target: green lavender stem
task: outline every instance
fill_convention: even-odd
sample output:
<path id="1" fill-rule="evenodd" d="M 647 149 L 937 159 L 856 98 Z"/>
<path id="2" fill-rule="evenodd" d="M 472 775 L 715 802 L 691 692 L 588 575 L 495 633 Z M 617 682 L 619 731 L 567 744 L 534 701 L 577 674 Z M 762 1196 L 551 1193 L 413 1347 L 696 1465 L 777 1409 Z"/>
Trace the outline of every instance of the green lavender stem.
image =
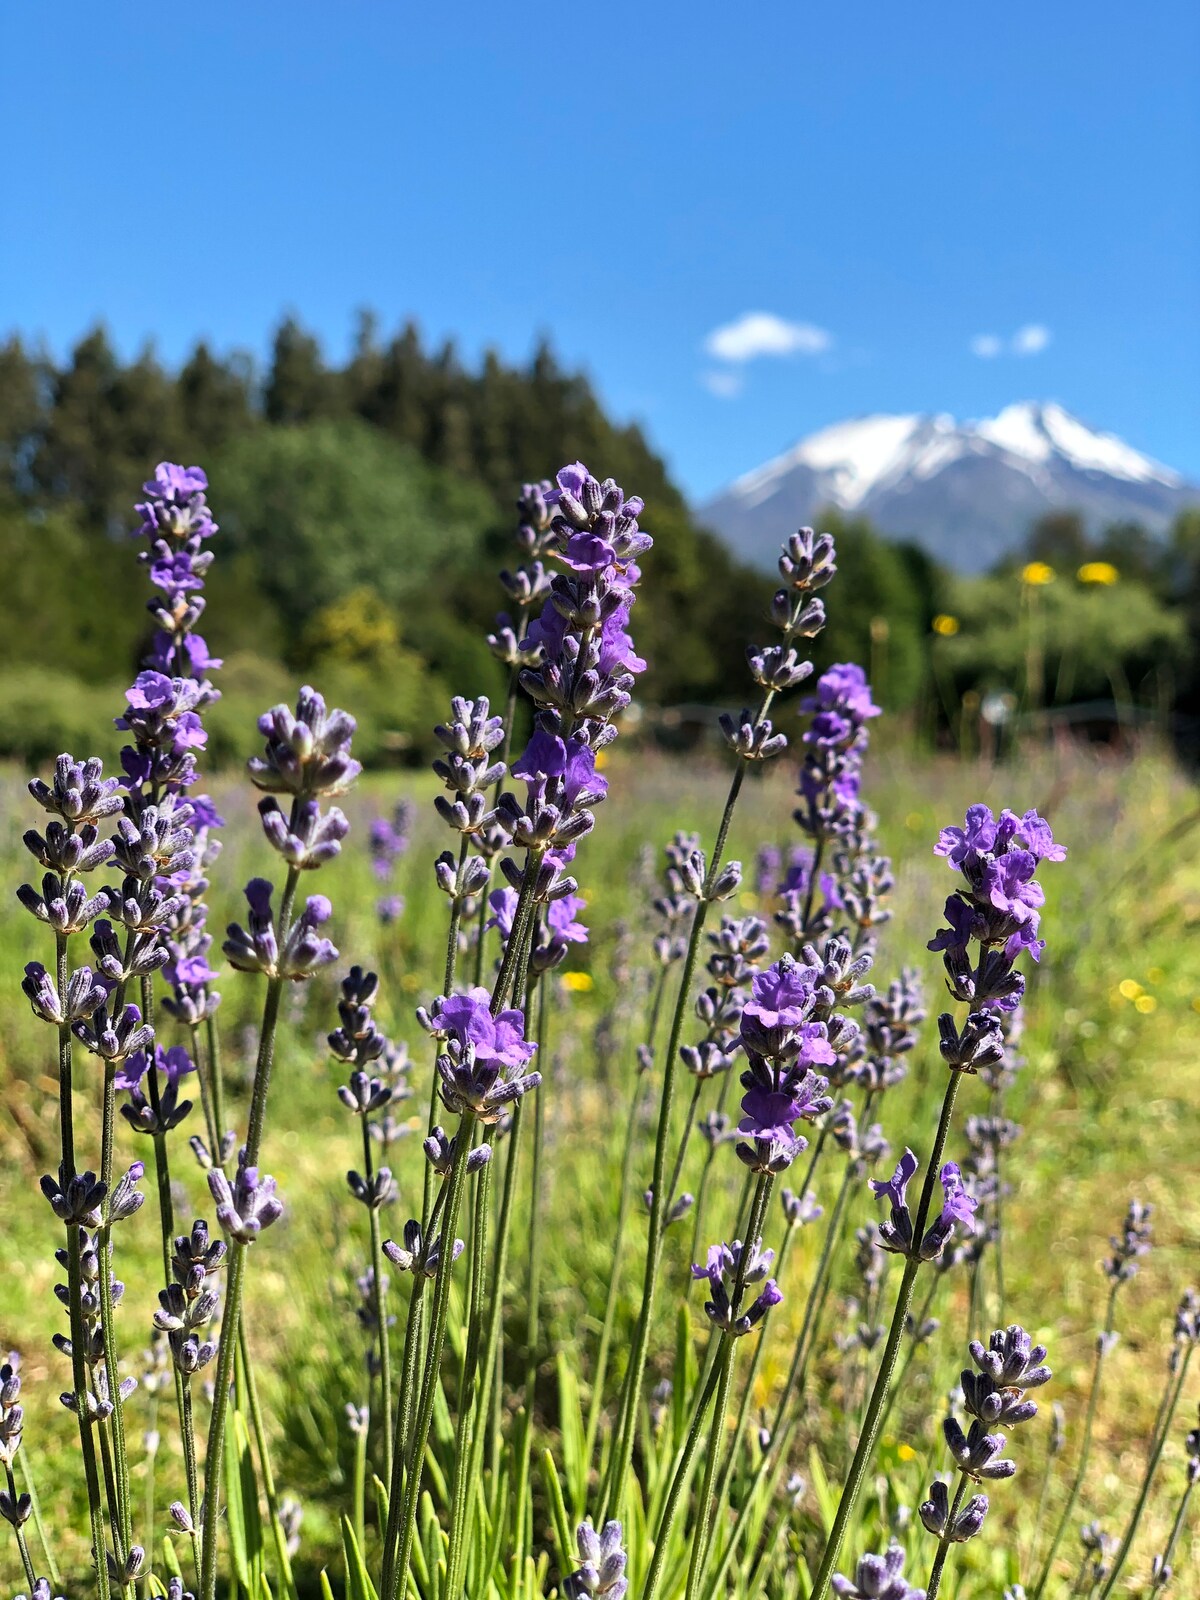
<path id="1" fill-rule="evenodd" d="M 514 1504 L 520 1516 L 524 1517 L 529 1484 L 540 1331 L 540 1295 L 542 1228 L 544 1201 L 542 1182 L 542 1157 L 544 1142 L 544 1090 L 540 1086 L 536 1093 L 530 1185 L 530 1227 L 526 1290 L 527 1306 L 525 1341 L 525 1400 L 516 1452 L 517 1476 Z M 548 1036 L 547 1008 L 544 982 L 540 987 L 537 1031 L 539 1043 L 538 1060 L 542 1060 Z M 518 1555 L 524 1556 L 524 1527 L 516 1538 Z"/>
<path id="2" fill-rule="evenodd" d="M 233 1239 L 230 1250 L 226 1297 L 219 1344 L 216 1383 L 205 1463 L 201 1585 L 200 1600 L 215 1600 L 217 1577 L 217 1530 L 221 1479 L 224 1457 L 224 1436 L 240 1321 L 247 1245 Z M 284 979 L 278 976 L 268 979 L 252 1093 L 246 1148 L 246 1165 L 256 1167 L 260 1151 Z M 278 927 L 284 935 L 289 926 L 300 871 L 292 866 L 288 871 L 281 903 Z"/>
<path id="3" fill-rule="evenodd" d="M 95 1438 L 88 1408 L 89 1394 L 85 1358 L 81 1292 L 82 1288 L 81 1254 L 78 1225 L 67 1224 L 68 1304 L 71 1338 L 72 1379 L 86 1483 L 93 1554 L 99 1600 L 110 1600 L 101 1495 Z M 64 1022 L 58 1025 L 60 1129 L 63 1185 L 69 1183 L 76 1175 L 74 1136 L 71 1032 L 69 1023 Z M 56 933 L 56 977 L 59 996 L 65 1000 L 69 978 L 66 934 Z"/>
<path id="4" fill-rule="evenodd" d="M 1168 1383 L 1169 1401 L 1153 1442 L 1143 1478 L 1131 1517 L 1103 1588 L 1100 1592 L 1099 1600 L 1108 1600 L 1129 1555 L 1170 1430 L 1171 1423 L 1185 1382 L 1194 1346 L 1190 1342 L 1184 1352 L 1173 1387 Z"/>
<path id="5" fill-rule="evenodd" d="M 1167 1543 L 1162 1553 L 1160 1576 L 1152 1585 L 1152 1592 L 1157 1592 L 1166 1586 L 1170 1579 L 1163 1575 L 1170 1572 L 1173 1555 L 1184 1525 L 1191 1495 L 1196 1481 L 1189 1472 Z"/>
<path id="6" fill-rule="evenodd" d="M 486 1397 L 477 1394 L 486 1281 L 487 1234 L 490 1210 L 490 1182 L 492 1161 L 488 1161 L 480 1172 L 475 1188 L 467 1314 L 467 1338 L 461 1363 L 457 1405 L 455 1459 L 450 1514 L 447 1572 L 441 1600 L 458 1600 L 464 1577 L 467 1537 L 477 1484 L 472 1472 L 477 1440 L 481 1443 L 484 1430 L 483 1408 L 477 1408 L 477 1399 Z M 491 1148 L 491 1130 L 484 1142 Z M 485 1374 L 491 1369 L 485 1362 Z"/>
<path id="7" fill-rule="evenodd" d="M 36 1581 L 36 1575 L 31 1558 L 23 1526 L 14 1523 L 14 1529 L 19 1552 L 29 1588 L 29 1595 L 33 1594 Z M 7 1461 L 5 1467 L 9 1495 L 14 1507 L 19 1497 L 11 1465 Z"/>
<path id="8" fill-rule="evenodd" d="M 922 1263 L 917 1255 L 907 1258 L 880 1367 L 866 1411 L 862 1430 L 813 1588 L 811 1600 L 826 1600 L 845 1534 L 873 1458 L 880 1425 L 910 1308 L 916 1276 Z M 915 1247 L 924 1236 L 959 1087 L 960 1072 L 951 1071 L 934 1141 L 928 1161 L 914 1228 Z"/>
<path id="9" fill-rule="evenodd" d="M 22 1451 L 19 1456 L 25 1489 L 30 1498 L 33 1519 L 46 1563 L 46 1570 L 55 1589 L 60 1589 L 62 1585 L 61 1575 L 47 1536 L 39 1497 L 26 1453 Z"/>
<path id="10" fill-rule="evenodd" d="M 453 992 L 457 963 L 462 904 L 456 895 L 451 902 L 450 919 L 447 938 L 442 994 L 448 996 Z M 422 1223 L 428 1229 L 433 1192 L 433 1170 L 426 1162 L 423 1183 Z M 437 1123 L 439 1106 L 438 1075 L 435 1068 L 432 1077 L 427 1133 L 431 1134 Z M 469 850 L 470 835 L 464 834 L 460 842 L 457 870 L 457 877 L 461 875 Z"/>
<path id="11" fill-rule="evenodd" d="M 115 1112 L 115 1063 L 106 1060 L 103 1093 L 101 1166 L 100 1177 L 105 1187 L 103 1219 L 99 1232 L 100 1306 L 104 1364 L 109 1399 L 112 1405 L 109 1421 L 113 1449 L 116 1508 L 114 1539 L 120 1534 L 119 1560 L 127 1556 L 132 1544 L 129 1475 L 116 1340 L 114 1306 L 112 1295 L 111 1220 L 109 1209 L 111 1203 Z"/>
<path id="12" fill-rule="evenodd" d="M 263 1414 L 244 1321 L 238 1329 L 239 1384 L 251 1422 L 276 1553 L 282 1589 L 288 1595 L 295 1596 L 295 1586 L 287 1544 L 287 1534 L 283 1526 Z"/>
<path id="13" fill-rule="evenodd" d="M 383 1264 L 381 1225 L 378 1209 L 372 1205 L 368 1207 L 371 1258 L 373 1278 L 373 1306 L 377 1329 L 380 1370 L 384 1468 L 386 1476 L 390 1477 L 393 1449 L 392 1387 L 390 1345 L 387 1318 L 387 1302 Z M 365 1180 L 370 1191 L 374 1176 L 374 1160 L 373 1145 L 367 1116 L 360 1116 Z"/>
<path id="14" fill-rule="evenodd" d="M 640 1077 L 635 1082 L 635 1089 L 631 1099 L 624 1132 L 617 1221 L 604 1318 L 598 1347 L 585 1435 L 584 1459 L 590 1464 L 593 1459 L 603 1403 L 604 1389 L 620 1287 L 620 1280 L 631 1194 L 630 1182 L 637 1122 L 641 1102 Z"/>
<path id="15" fill-rule="evenodd" d="M 1103 1365 L 1110 1346 L 1115 1319 L 1116 1301 L 1121 1281 L 1118 1277 L 1112 1283 L 1108 1297 L 1103 1331 L 1097 1342 L 1095 1359 L 1085 1415 L 1079 1458 L 1067 1500 L 1061 1513 L 1043 1564 L 1038 1582 L 1032 1593 L 1032 1600 L 1041 1600 L 1049 1578 L 1057 1552 L 1074 1509 L 1085 1477 L 1089 1459 L 1093 1428 L 1098 1403 Z"/>
<path id="16" fill-rule="evenodd" d="M 381 1600 L 396 1600 L 409 1565 L 415 1529 L 424 1454 L 429 1433 L 445 1335 L 450 1291 L 453 1244 L 466 1173 L 466 1163 L 472 1141 L 473 1115 L 466 1112 L 459 1123 L 454 1161 L 449 1175 L 442 1230 L 443 1249 L 435 1286 L 424 1375 L 415 1418 L 405 1491 L 389 1509 Z"/>
<path id="17" fill-rule="evenodd" d="M 704 1436 L 703 1420 L 724 1373 L 728 1368 L 732 1357 L 731 1341 L 724 1341 L 725 1347 L 719 1360 L 713 1364 L 697 1405 L 694 1419 L 670 1485 L 656 1535 L 654 1553 L 641 1600 L 653 1600 L 661 1583 L 669 1544 L 669 1535 L 685 1489 L 690 1478 L 694 1459 Z"/>

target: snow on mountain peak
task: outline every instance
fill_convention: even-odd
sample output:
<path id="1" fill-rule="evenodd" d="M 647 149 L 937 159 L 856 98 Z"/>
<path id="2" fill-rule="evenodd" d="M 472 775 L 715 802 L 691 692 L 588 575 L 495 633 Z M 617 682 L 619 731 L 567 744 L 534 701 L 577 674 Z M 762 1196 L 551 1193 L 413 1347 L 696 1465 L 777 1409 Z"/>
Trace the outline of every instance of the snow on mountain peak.
<path id="1" fill-rule="evenodd" d="M 1057 454 L 1079 470 L 1092 471 L 1135 482 L 1157 483 L 1176 488 L 1184 482 L 1179 475 L 1135 450 L 1114 435 L 1093 431 L 1056 403 L 1039 404 L 1027 401 L 1005 407 L 996 417 L 967 426 L 985 440 L 1027 460 L 1043 464 Z"/>
<path id="2" fill-rule="evenodd" d="M 1023 402 L 1010 405 L 991 418 L 961 422 L 948 415 L 874 414 L 827 426 L 738 480 L 702 509 L 732 546 L 766 567 L 775 559 L 780 526 L 807 524 L 829 507 L 868 516 L 883 533 L 915 540 L 939 559 L 962 570 L 981 570 L 1021 545 L 1033 520 L 1049 511 L 1073 509 L 1094 529 L 1122 520 L 1138 521 L 1152 533 L 1163 534 L 1179 509 L 1200 499 L 1199 489 L 1113 435 L 1090 428 L 1055 403 Z"/>

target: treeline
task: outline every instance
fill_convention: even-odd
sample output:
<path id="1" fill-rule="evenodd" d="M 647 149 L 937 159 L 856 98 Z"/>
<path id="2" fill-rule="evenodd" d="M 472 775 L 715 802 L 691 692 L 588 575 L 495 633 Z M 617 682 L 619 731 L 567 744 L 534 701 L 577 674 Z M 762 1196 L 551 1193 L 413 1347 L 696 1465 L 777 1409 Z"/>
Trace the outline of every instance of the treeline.
<path id="1" fill-rule="evenodd" d="M 611 422 L 584 376 L 564 371 L 545 344 L 521 367 L 490 354 L 472 371 L 449 345 L 428 351 L 413 325 L 385 341 L 372 317 L 362 317 L 349 361 L 337 367 L 294 319 L 279 326 L 266 367 L 198 345 L 178 370 L 167 369 L 150 350 L 122 362 L 102 328 L 90 332 L 60 364 L 14 337 L 0 348 L 0 552 L 6 573 L 0 646 L 0 750 L 38 758 L 70 741 L 76 709 L 128 679 L 140 658 L 149 626 L 128 533 L 139 484 L 161 458 L 205 465 L 220 529 L 203 628 L 211 650 L 227 659 L 214 734 L 217 756 L 244 749 L 247 706 L 286 692 L 287 679 L 310 673 L 355 703 L 371 754 L 402 751 L 440 717 L 449 692 L 502 694 L 504 682 L 483 641 L 501 601 L 495 571 L 511 559 L 515 488 L 577 457 L 645 498 L 656 550 L 635 616 L 637 642 L 650 663 L 640 695 L 651 706 L 725 705 L 747 693 L 744 645 L 761 636 L 770 580 L 739 565 L 716 538 L 699 527 L 639 428 Z M 886 544 L 864 525 L 847 525 L 840 543 L 845 580 L 821 649 L 824 659 L 876 659 L 884 698 L 899 710 L 914 704 L 923 680 L 935 577 L 918 552 Z"/>
<path id="2" fill-rule="evenodd" d="M 473 369 L 449 345 L 427 350 L 413 324 L 388 339 L 363 315 L 349 360 L 331 364 L 315 338 L 290 318 L 279 326 L 266 364 L 199 344 L 176 371 L 147 350 L 124 362 L 99 327 L 59 363 L 13 336 L 0 349 L 0 752 L 33 760 L 91 741 L 143 656 L 150 627 L 129 532 L 139 485 L 161 458 L 204 465 L 220 529 L 202 632 L 224 660 L 222 704 L 212 716 L 214 758 L 242 756 L 255 712 L 310 675 L 359 714 L 368 759 L 420 756 L 451 692 L 503 694 L 504 678 L 483 642 L 501 602 L 495 572 L 511 559 L 516 487 L 578 457 L 644 497 L 656 548 L 635 616 L 636 640 L 651 664 L 638 696 L 648 707 L 707 708 L 739 702 L 747 690 L 745 643 L 761 637 L 770 580 L 742 566 L 700 526 L 638 427 L 612 423 L 584 375 L 564 371 L 545 344 L 522 366 L 489 354 Z M 1200 515 L 1185 515 L 1166 544 L 1135 527 L 1112 528 L 1097 542 L 1070 515 L 1042 519 L 1021 556 L 986 579 L 954 579 L 913 545 L 884 540 L 863 519 L 822 518 L 838 538 L 840 574 L 818 660 L 858 659 L 869 669 L 883 703 L 935 736 L 956 728 L 963 699 L 1003 690 L 1028 707 L 1105 697 L 1195 714 L 1200 696 Z M 1053 572 L 1034 604 L 1020 570 L 1033 560 Z M 1081 581 L 1087 563 L 1111 566 L 1114 582 Z"/>

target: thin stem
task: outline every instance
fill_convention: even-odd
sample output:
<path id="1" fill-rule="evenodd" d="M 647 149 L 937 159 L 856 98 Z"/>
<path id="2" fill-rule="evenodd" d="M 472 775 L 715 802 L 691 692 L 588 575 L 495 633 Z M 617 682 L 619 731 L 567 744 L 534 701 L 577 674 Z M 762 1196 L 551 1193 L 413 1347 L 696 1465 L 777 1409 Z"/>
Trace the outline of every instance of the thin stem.
<path id="1" fill-rule="evenodd" d="M 82 1283 L 80 1229 L 74 1222 L 66 1227 L 68 1264 L 68 1304 L 71 1340 L 72 1381 L 87 1491 L 93 1555 L 99 1600 L 110 1600 L 100 1483 L 94 1432 L 89 1411 L 90 1398 L 85 1361 L 85 1333 L 82 1315 Z M 59 1091 L 62 1180 L 64 1187 L 76 1176 L 74 1140 L 71 1032 L 69 1022 L 58 1025 Z M 56 931 L 56 974 L 58 993 L 65 1000 L 69 978 L 66 935 Z"/>
<path id="2" fill-rule="evenodd" d="M 442 995 L 452 995 L 456 972 L 462 905 L 456 894 L 452 899 L 446 949 Z M 422 1222 L 428 1228 L 433 1190 L 433 1168 L 426 1162 L 423 1180 Z M 439 1097 L 439 1078 L 436 1068 L 432 1076 L 427 1132 L 431 1134 L 438 1121 Z M 470 835 L 463 834 L 460 841 L 456 880 L 460 878 L 469 851 Z M 438 1047 L 435 1043 L 435 1058 Z"/>
<path id="3" fill-rule="evenodd" d="M 408 1569 L 414 1535 L 424 1455 L 431 1424 L 447 1320 L 455 1230 L 464 1185 L 474 1117 L 466 1112 L 459 1123 L 455 1156 L 449 1177 L 442 1237 L 442 1253 L 436 1278 L 424 1376 L 416 1415 L 402 1506 L 399 1499 L 389 1509 L 381 1600 L 396 1600 Z"/>
<path id="4" fill-rule="evenodd" d="M 732 1335 L 726 1335 L 723 1341 L 726 1347 L 722 1354 L 716 1399 L 704 1474 L 697 1507 L 697 1518 L 693 1533 L 686 1588 L 686 1600 L 695 1600 L 708 1558 L 714 1505 L 713 1488 L 717 1464 L 720 1457 L 734 1368 L 734 1355 L 737 1342 Z"/>
<path id="5" fill-rule="evenodd" d="M 721 1477 L 716 1490 L 716 1504 L 723 1504 L 727 1499 L 750 1410 L 755 1382 L 765 1346 L 764 1338 L 756 1340 L 749 1369 L 743 1384 L 742 1395 L 729 1449 L 726 1454 Z M 784 1235 L 775 1266 L 775 1275 L 779 1281 L 783 1280 L 792 1242 L 798 1230 L 796 1226 L 789 1226 Z"/>
<path id="6" fill-rule="evenodd" d="M 373 1284 L 373 1306 L 376 1323 L 380 1369 L 384 1469 L 386 1477 L 390 1477 L 393 1449 L 392 1380 L 380 1217 L 378 1209 L 370 1204 L 368 1211 Z M 364 1174 L 369 1194 L 372 1188 L 374 1175 L 373 1143 L 367 1116 L 360 1117 L 363 1147 Z"/>
<path id="7" fill-rule="evenodd" d="M 462 1589 L 471 1512 L 475 1502 L 476 1480 L 472 1474 L 477 1442 L 481 1446 L 484 1431 L 482 1407 L 477 1414 L 477 1388 L 480 1363 L 481 1334 L 486 1284 L 487 1233 L 490 1216 L 490 1184 L 492 1160 L 484 1165 L 475 1184 L 467 1315 L 467 1338 L 460 1367 L 455 1447 L 455 1463 L 451 1498 L 447 1568 L 443 1600 L 456 1600 Z M 492 1136 L 490 1129 L 484 1142 L 490 1149 Z"/>
<path id="8" fill-rule="evenodd" d="M 1036 1585 L 1032 1592 L 1032 1600 L 1041 1600 L 1060 1544 L 1078 1498 L 1086 1472 L 1089 1458 L 1093 1427 L 1097 1409 L 1103 1365 L 1112 1341 L 1117 1297 L 1121 1282 L 1119 1278 L 1113 1280 L 1108 1296 L 1103 1331 L 1097 1341 L 1092 1377 L 1085 1415 L 1079 1458 L 1067 1500 L 1060 1515 Z"/>
<path id="9" fill-rule="evenodd" d="M 1183 1528 L 1191 1494 L 1196 1480 L 1189 1472 L 1167 1543 L 1162 1553 L 1159 1579 L 1152 1586 L 1153 1591 L 1164 1588 L 1170 1579 L 1164 1574 L 1169 1574 L 1173 1555 Z"/>
<path id="10" fill-rule="evenodd" d="M 14 1529 L 21 1559 L 29 1589 L 29 1594 L 33 1594 L 37 1579 L 29 1551 L 23 1526 L 18 1523 L 13 1523 Z M 18 1493 L 10 1462 L 6 1461 L 5 1466 L 9 1497 L 15 1509 L 18 1498 Z"/>
<path id="11" fill-rule="evenodd" d="M 189 1379 L 181 1374 L 177 1374 L 180 1392 L 181 1434 L 184 1457 L 189 1516 L 191 1521 L 191 1542 L 198 1583 L 201 1575 L 201 1556 L 199 1522 L 199 1478 L 191 1388 Z"/>
<path id="12" fill-rule="evenodd" d="M 695 1416 L 674 1474 L 656 1533 L 654 1554 L 641 1600 L 654 1600 L 662 1578 L 669 1542 L 669 1535 L 691 1472 L 693 1463 L 704 1433 L 703 1420 L 732 1355 L 731 1341 L 726 1341 L 720 1360 L 713 1364 L 697 1404 Z"/>
<path id="13" fill-rule="evenodd" d="M 944 1536 L 939 1539 L 938 1549 L 931 1568 L 927 1591 L 927 1600 L 937 1600 L 944 1568 L 953 1542 Z M 949 1511 L 946 1524 L 947 1533 L 952 1529 L 968 1485 L 968 1475 L 962 1471 Z"/>
<path id="14" fill-rule="evenodd" d="M 636 1417 L 646 1362 L 649 1332 L 653 1315 L 658 1264 L 665 1225 L 664 1183 L 679 1042 L 708 904 L 704 899 L 697 901 L 683 967 L 664 1066 L 651 1189 L 651 1199 L 641 1305 L 635 1328 L 616 1427 L 616 1441 L 601 1502 L 601 1521 L 610 1516 L 610 1507 L 618 1506 L 632 1455 Z"/>
<path id="15" fill-rule="evenodd" d="M 355 1433 L 352 1498 L 355 1536 L 360 1552 L 365 1549 L 365 1526 L 366 1480 L 369 1416 L 369 1407 L 361 1427 Z"/>
<path id="16" fill-rule="evenodd" d="M 542 1157 L 544 1142 L 544 1094 L 540 1086 L 536 1093 L 530 1183 L 530 1229 L 527 1267 L 525 1351 L 525 1400 L 516 1450 L 516 1493 L 514 1503 L 522 1513 L 528 1496 L 539 1349 L 542 1224 L 544 1209 L 542 1182 Z M 545 982 L 539 985 L 537 1034 L 539 1043 L 538 1060 L 542 1060 L 549 1034 Z M 518 1539 L 518 1555 L 524 1554 L 524 1531 Z"/>
<path id="17" fill-rule="evenodd" d="M 46 1570 L 55 1589 L 62 1588 L 62 1579 L 48 1539 L 41 1508 L 40 1501 L 26 1452 L 22 1451 L 19 1456 L 26 1493 L 30 1498 L 33 1518 L 46 1563 Z"/>
<path id="18" fill-rule="evenodd" d="M 674 1203 L 686 1156 L 695 1115 L 698 1105 L 704 1079 L 696 1076 L 693 1081 L 693 1088 L 687 1111 L 685 1123 L 667 1191 L 666 1208 L 668 1212 Z"/>
<path id="19" fill-rule="evenodd" d="M 225 1306 L 218 1349 L 217 1369 L 205 1464 L 202 1546 L 201 1600 L 215 1600 L 217 1578 L 216 1551 L 221 1478 L 224 1458 L 224 1428 L 232 1382 L 247 1246 L 238 1240 L 231 1240 L 230 1247 Z"/>
<path id="20" fill-rule="evenodd" d="M 104 1366 L 109 1400 L 112 1406 L 109 1421 L 113 1450 L 117 1522 L 113 1538 L 119 1533 L 121 1546 L 117 1559 L 124 1561 L 132 1545 L 129 1476 L 117 1350 L 112 1289 L 111 1236 L 111 1207 L 115 1108 L 115 1063 L 106 1059 L 103 1092 L 101 1168 L 100 1177 L 105 1187 L 105 1201 L 98 1243 L 101 1324 Z M 156 1070 L 152 1064 L 149 1072 L 153 1075 Z"/>
<path id="21" fill-rule="evenodd" d="M 916 1275 L 922 1263 L 916 1253 L 907 1259 L 882 1360 L 865 1414 L 862 1430 L 814 1584 L 810 1600 L 826 1600 L 844 1537 L 872 1462 L 880 1425 L 911 1304 Z M 914 1250 L 918 1249 L 927 1227 L 929 1213 L 958 1092 L 960 1072 L 950 1073 L 932 1150 L 928 1159 L 919 1207 L 914 1227 Z"/>
<path id="22" fill-rule="evenodd" d="M 1176 1407 L 1185 1382 L 1194 1346 L 1190 1342 L 1184 1352 L 1177 1378 L 1172 1389 L 1168 1384 L 1170 1396 L 1157 1436 L 1153 1442 L 1143 1478 L 1130 1520 L 1104 1586 L 1100 1592 L 1099 1600 L 1105 1600 L 1111 1594 L 1127 1559 L 1139 1526 L 1170 1429 Z"/>
<path id="23" fill-rule="evenodd" d="M 217 1577 L 217 1529 L 226 1422 L 234 1365 L 234 1354 L 239 1332 L 247 1246 L 235 1239 L 231 1243 L 225 1305 L 219 1341 L 217 1374 L 205 1464 L 202 1550 L 201 1600 L 215 1600 Z M 278 976 L 268 979 L 252 1092 L 245 1155 L 247 1167 L 258 1165 L 284 978 Z M 281 938 L 287 935 L 300 869 L 289 867 L 277 922 Z"/>
<path id="24" fill-rule="evenodd" d="M 207 1043 L 213 1114 L 218 1147 L 212 1152 L 214 1161 L 220 1162 L 220 1144 L 227 1131 L 224 1112 L 224 1095 L 221 1066 L 220 1040 L 214 1013 L 210 1011 L 205 1020 L 205 1035 Z"/>
<path id="25" fill-rule="evenodd" d="M 620 1286 L 620 1280 L 631 1194 L 630 1181 L 637 1121 L 641 1100 L 641 1081 L 639 1076 L 635 1081 L 624 1133 L 617 1221 L 604 1318 L 598 1348 L 585 1435 L 584 1460 L 590 1465 L 593 1458 L 603 1402 L 604 1388 Z"/>
<path id="26" fill-rule="evenodd" d="M 287 1544 L 287 1534 L 283 1526 L 261 1404 L 245 1326 L 243 1321 L 238 1329 L 239 1383 L 250 1416 L 276 1552 L 282 1584 L 288 1594 L 295 1595 L 295 1586 Z"/>

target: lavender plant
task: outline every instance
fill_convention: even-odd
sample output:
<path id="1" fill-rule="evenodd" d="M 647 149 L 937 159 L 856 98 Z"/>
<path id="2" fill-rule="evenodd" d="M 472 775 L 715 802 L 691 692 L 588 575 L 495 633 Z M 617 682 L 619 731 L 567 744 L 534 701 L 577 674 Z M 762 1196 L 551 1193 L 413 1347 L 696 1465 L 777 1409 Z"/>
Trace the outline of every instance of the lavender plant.
<path id="1" fill-rule="evenodd" d="M 884 949 L 896 880 L 864 792 L 864 760 L 879 707 L 859 666 L 832 665 L 800 700 L 793 819 L 803 842 L 762 848 L 753 888 L 727 853 L 745 783 L 788 749 L 777 705 L 814 673 L 802 652 L 824 625 L 823 592 L 837 574 L 833 540 L 803 529 L 784 546 L 770 616 L 777 637 L 747 653 L 758 702 L 720 724 L 733 772 L 712 841 L 679 830 L 638 881 L 648 909 L 608 951 L 617 995 L 604 1019 L 603 1128 L 582 1151 L 565 1132 L 582 1050 L 569 968 L 603 961 L 605 857 L 591 838 L 611 780 L 606 765 L 643 666 L 630 631 L 642 564 L 655 561 L 641 501 L 577 462 L 521 492 L 517 568 L 501 576 L 510 607 L 488 641 L 510 680 L 499 715 L 484 696 L 455 696 L 438 738 L 436 816 L 457 839 L 432 864 L 447 916 L 435 974 L 342 968 L 326 1039 L 353 1134 L 353 1161 L 321 1259 L 357 1325 L 327 1473 L 332 1502 L 349 1434 L 349 1498 L 338 1506 L 346 1594 L 356 1600 L 533 1600 L 537 1596 L 710 1600 L 726 1594 L 936 1600 L 956 1550 L 983 1535 L 990 1485 L 1014 1474 L 1006 1435 L 1033 1418 L 1047 1353 L 1016 1323 L 975 1339 L 993 1304 L 1005 1319 L 1005 1206 L 1025 962 L 1042 956 L 1040 867 L 1066 856 L 1042 816 L 975 806 L 933 846 L 959 875 L 935 937 L 953 1006 L 936 1023 L 946 1077 L 935 1129 L 921 1126 L 900 1088 L 921 1052 L 926 1003 L 919 973 Z M 293 994 L 336 968 L 331 899 L 301 886 L 339 858 L 350 824 L 336 802 L 358 779 L 353 719 L 309 687 L 259 719 L 262 748 L 247 764 L 274 876 L 252 876 L 221 948 L 240 985 L 262 987 L 244 1110 L 226 1066 L 207 902 L 221 819 L 199 788 L 215 662 L 198 632 L 215 527 L 200 469 L 160 466 L 138 510 L 156 632 L 117 723 L 128 736 L 119 778 L 66 754 L 30 791 L 49 819 L 25 840 L 42 873 L 18 897 L 54 939 L 54 964 L 28 963 L 22 990 L 57 1042 L 60 1160 L 41 1188 L 60 1226 L 67 1356 L 96 1594 L 189 1596 L 173 1540 L 182 1535 L 200 1600 L 299 1596 L 299 1507 L 277 1488 L 268 1387 L 258 1388 L 253 1260 L 279 1252 L 286 1204 L 276 1177 L 276 1056 Z M 907 1503 L 861 1507 L 890 1417 L 907 1425 L 943 1321 L 962 1317 L 971 1358 L 942 1431 L 955 1476 L 909 1483 Z M 1200 1326 L 1191 1292 L 1181 1299 L 1162 1400 L 1121 1534 L 1084 1521 L 1077 1589 L 1109 1596 L 1129 1563 L 1186 1385 Z M 0 1367 L 0 1501 L 30 1596 L 50 1600 L 62 1570 L 29 1473 L 16 1357 Z M 583 1241 L 606 1265 L 601 1293 L 546 1280 L 553 1206 L 609 1135 L 618 1152 L 611 1236 Z M 1134 1201 L 1103 1270 L 1111 1286 L 1073 1473 L 1028 1594 L 1055 1592 L 1060 1547 L 1086 1494 L 1103 1365 L 1114 1346 L 1117 1297 L 1149 1249 L 1149 1209 Z M 142 1502 L 137 1506 L 126 1411 L 133 1389 L 121 1251 L 155 1209 L 162 1277 L 140 1316 L 149 1401 Z M 1152 1594 L 1172 1580 L 1200 1458 L 1194 1429 L 1166 1540 L 1148 1568 Z M 422 984 L 428 1079 L 389 1034 L 388 999 Z M 385 890 L 415 820 L 404 807 L 372 823 L 367 846 Z M 172 1162 L 185 1124 L 211 1211 L 177 1224 L 188 1191 Z M 118 1134 L 154 1157 L 154 1193 L 145 1207 L 143 1161 L 118 1156 Z M 179 1471 L 164 1528 L 155 1473 Z M 372 922 L 383 940 L 401 912 L 389 892 Z M 983 1091 L 956 1132 L 956 1102 L 971 1077 Z M 95 1060 L 96 1095 L 80 1094 L 80 1052 Z M 178 1429 L 180 1465 L 158 1449 L 159 1428 Z M 933 1539 L 926 1590 L 905 1577 L 923 1557 Z M 420 1094 L 418 1139 L 400 1108 Z M 640 1244 L 635 1301 L 623 1267 Z M 158 1408 L 173 1386 L 175 1422 Z"/>

